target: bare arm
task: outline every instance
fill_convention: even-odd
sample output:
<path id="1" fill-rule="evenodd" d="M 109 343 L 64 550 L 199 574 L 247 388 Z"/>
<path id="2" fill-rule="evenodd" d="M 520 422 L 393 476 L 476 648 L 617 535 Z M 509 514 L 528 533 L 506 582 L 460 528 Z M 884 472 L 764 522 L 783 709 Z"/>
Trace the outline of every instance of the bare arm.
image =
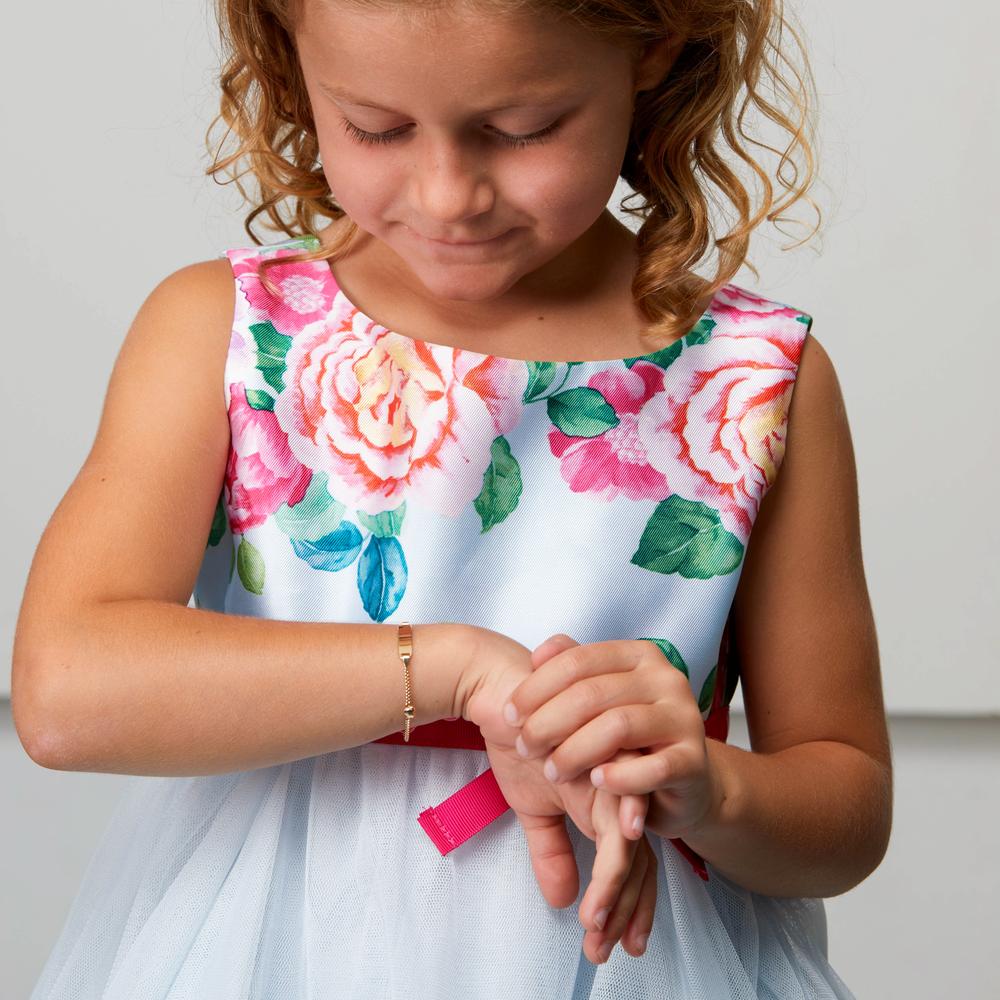
<path id="1" fill-rule="evenodd" d="M 776 896 L 830 897 L 848 891 L 869 875 L 883 859 L 890 836 L 892 811 L 892 766 L 882 693 L 876 631 L 863 568 L 855 464 L 848 422 L 835 370 L 822 346 L 810 335 L 806 340 L 789 414 L 786 453 L 777 479 L 762 501 L 734 602 L 737 644 L 752 752 L 708 739 L 709 756 L 721 779 L 719 808 L 703 827 L 682 839 L 724 874 L 753 891 Z M 665 801 L 662 795 L 650 804 L 651 829 Z"/>
<path id="2" fill-rule="evenodd" d="M 40 698 L 46 707 L 36 744 L 26 748 L 36 762 L 55 769 L 157 775 L 209 774 L 263 767 L 365 743 L 403 729 L 404 684 L 394 625 L 277 621 L 184 607 L 161 601 L 123 600 L 80 608 L 62 653 L 50 652 L 44 666 L 51 693 Z M 416 711 L 411 727 L 462 713 L 455 708 L 468 647 L 460 623 L 413 624 L 413 654 L 410 662 L 411 688 Z"/>
<path id="3" fill-rule="evenodd" d="M 36 762 L 54 769 L 171 775 L 214 773 L 265 766 L 364 743 L 403 729 L 404 684 L 394 625 L 279 621 L 186 607 L 201 564 L 223 481 L 231 438 L 222 380 L 234 309 L 234 284 L 229 262 L 219 260 L 191 265 L 166 278 L 147 298 L 126 337 L 112 374 L 97 436 L 85 463 L 49 521 L 32 561 L 15 633 L 12 678 L 12 711 L 21 743 Z M 460 714 L 473 627 L 449 623 L 414 623 L 411 675 L 417 725 Z"/>

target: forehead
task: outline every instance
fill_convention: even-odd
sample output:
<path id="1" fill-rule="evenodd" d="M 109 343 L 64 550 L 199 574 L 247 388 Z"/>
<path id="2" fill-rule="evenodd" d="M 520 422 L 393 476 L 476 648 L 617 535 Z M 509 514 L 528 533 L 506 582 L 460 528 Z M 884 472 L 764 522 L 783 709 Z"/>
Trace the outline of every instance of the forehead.
<path id="1" fill-rule="evenodd" d="M 330 87 L 365 94 L 370 100 L 411 95 L 413 90 L 462 97 L 486 98 L 527 89 L 536 93 L 606 79 L 608 73 L 620 74 L 629 63 L 624 51 L 568 19 L 521 4 L 519 8 L 503 10 L 471 0 L 426 5 L 401 2 L 358 3 L 353 0 L 303 0 L 294 33 L 302 69 Z"/>

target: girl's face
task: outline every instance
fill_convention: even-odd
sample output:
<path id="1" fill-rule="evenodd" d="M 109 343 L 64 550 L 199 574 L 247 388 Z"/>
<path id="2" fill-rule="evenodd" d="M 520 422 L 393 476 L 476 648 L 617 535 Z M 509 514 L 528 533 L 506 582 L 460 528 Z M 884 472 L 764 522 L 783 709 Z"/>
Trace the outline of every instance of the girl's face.
<path id="1" fill-rule="evenodd" d="M 459 4 L 425 12 L 395 8 L 361 10 L 345 2 L 307 0 L 294 37 L 313 112 L 324 172 L 333 196 L 355 223 L 391 249 L 420 282 L 431 299 L 480 303 L 501 296 L 516 285 L 526 302 L 541 300 L 542 290 L 554 282 L 567 289 L 580 261 L 599 259 L 608 233 L 604 212 L 618 180 L 630 129 L 636 80 L 631 55 L 571 23 L 527 14 L 499 17 Z"/>

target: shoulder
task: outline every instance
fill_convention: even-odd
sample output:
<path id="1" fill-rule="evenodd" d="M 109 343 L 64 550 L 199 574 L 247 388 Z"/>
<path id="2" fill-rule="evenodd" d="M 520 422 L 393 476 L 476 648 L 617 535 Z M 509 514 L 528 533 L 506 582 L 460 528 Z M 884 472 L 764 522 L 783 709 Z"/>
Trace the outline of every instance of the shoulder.
<path id="1" fill-rule="evenodd" d="M 222 319 L 227 328 L 232 317 L 236 294 L 233 270 L 230 260 L 225 257 L 195 262 L 183 266 L 163 277 L 150 293 L 143 308 L 153 303 L 164 311 L 181 315 L 199 314 L 204 316 L 204 322 L 199 322 L 199 327 L 203 327 L 205 322 Z M 201 310 L 207 310 L 207 314 L 201 314 Z"/>

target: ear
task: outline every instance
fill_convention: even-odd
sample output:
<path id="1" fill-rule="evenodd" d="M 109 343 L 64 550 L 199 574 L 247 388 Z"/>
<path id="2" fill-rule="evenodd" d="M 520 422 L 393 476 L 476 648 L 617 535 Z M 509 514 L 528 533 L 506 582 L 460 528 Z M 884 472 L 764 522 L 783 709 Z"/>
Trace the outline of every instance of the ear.
<path id="1" fill-rule="evenodd" d="M 637 59 L 633 71 L 633 94 L 655 88 L 665 79 L 673 63 L 682 50 L 686 41 L 686 35 L 675 34 L 646 45 Z"/>

